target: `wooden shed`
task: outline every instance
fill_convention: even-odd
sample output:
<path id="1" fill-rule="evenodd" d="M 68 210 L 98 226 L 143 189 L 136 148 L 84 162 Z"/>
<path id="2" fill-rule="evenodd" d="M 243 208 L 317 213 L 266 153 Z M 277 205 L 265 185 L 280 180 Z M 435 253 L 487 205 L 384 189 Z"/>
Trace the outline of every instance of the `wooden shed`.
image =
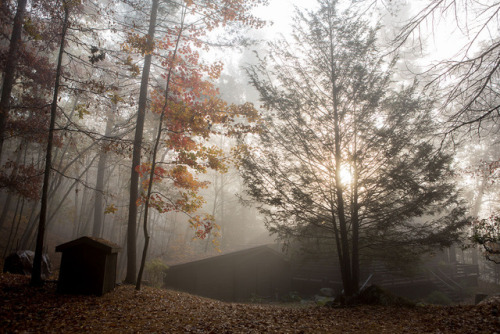
<path id="1" fill-rule="evenodd" d="M 269 246 L 264 245 L 201 260 L 172 266 L 167 270 L 165 280 L 165 287 L 183 291 L 211 298 L 227 301 L 248 301 L 253 297 L 271 299 L 275 299 L 290 293 L 291 283 L 290 263 L 282 253 Z"/>
<path id="2" fill-rule="evenodd" d="M 62 293 L 102 295 L 114 289 L 116 282 L 117 254 L 121 247 L 105 239 L 84 236 L 80 238 L 60 245 L 56 247 L 56 252 L 62 252 L 62 256 L 57 290 Z"/>

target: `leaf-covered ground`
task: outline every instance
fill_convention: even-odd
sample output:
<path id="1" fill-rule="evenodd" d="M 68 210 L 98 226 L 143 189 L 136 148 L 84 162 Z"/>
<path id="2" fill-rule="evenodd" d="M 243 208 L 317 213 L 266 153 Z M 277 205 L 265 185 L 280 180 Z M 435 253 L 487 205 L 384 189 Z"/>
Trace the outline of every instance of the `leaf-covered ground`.
<path id="1" fill-rule="evenodd" d="M 55 292 L 55 283 L 47 283 L 43 288 L 28 287 L 29 279 L 23 276 L 7 274 L 0 274 L 0 333 L 76 333 L 80 332 L 97 333 L 362 333 L 500 333 L 500 317 L 497 305 L 441 307 L 433 306 L 403 308 L 372 306 L 361 306 L 338 309 L 312 306 L 302 307 L 226 303 L 167 290 L 145 287 L 140 291 L 135 291 L 133 286 L 120 286 L 112 292 L 101 297 L 60 295 Z"/>

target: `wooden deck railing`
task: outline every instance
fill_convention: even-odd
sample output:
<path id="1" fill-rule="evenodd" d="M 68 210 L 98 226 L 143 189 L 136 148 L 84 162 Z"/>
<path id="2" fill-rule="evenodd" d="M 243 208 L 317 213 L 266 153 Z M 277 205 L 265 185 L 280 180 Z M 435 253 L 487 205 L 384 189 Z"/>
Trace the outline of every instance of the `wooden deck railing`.
<path id="1" fill-rule="evenodd" d="M 382 286 L 396 286 L 417 284 L 434 282 L 438 280 L 437 276 L 447 284 L 452 286 L 457 285 L 465 279 L 477 279 L 479 275 L 479 270 L 477 265 L 460 264 L 456 263 L 443 266 L 429 266 L 425 268 L 418 274 L 407 275 L 402 271 L 394 270 L 390 270 L 381 265 L 374 265 L 369 268 L 364 267 L 364 273 L 361 278 L 361 282 L 365 282 L 370 275 L 372 276 L 367 284 L 376 284 Z M 295 271 L 292 278 L 294 281 L 311 282 L 329 284 L 335 283 L 336 284 L 341 282 L 340 272 L 329 267 L 325 267 L 320 265 L 316 266 L 312 265 L 299 271 Z"/>

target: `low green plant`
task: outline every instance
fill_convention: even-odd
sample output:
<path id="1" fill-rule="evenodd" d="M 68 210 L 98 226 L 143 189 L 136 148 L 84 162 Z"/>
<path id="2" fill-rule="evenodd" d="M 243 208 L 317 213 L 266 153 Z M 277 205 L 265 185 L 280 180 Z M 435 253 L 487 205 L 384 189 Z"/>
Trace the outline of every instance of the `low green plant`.
<path id="1" fill-rule="evenodd" d="M 358 295 L 353 297 L 349 300 L 344 301 L 347 304 L 376 305 L 391 306 L 396 306 L 413 307 L 414 303 L 407 299 L 399 296 L 395 295 L 389 291 L 385 290 L 380 287 L 376 285 L 371 285 L 361 291 Z"/>
<path id="2" fill-rule="evenodd" d="M 290 302 L 300 302 L 302 299 L 298 293 L 297 291 L 290 291 L 285 297 L 285 301 Z"/>
<path id="3" fill-rule="evenodd" d="M 447 295 L 440 291 L 437 290 L 432 292 L 424 299 L 424 302 L 428 304 L 443 305 L 450 305 L 452 302 L 450 298 Z"/>
<path id="4" fill-rule="evenodd" d="M 261 303 L 263 302 L 265 298 L 264 297 L 259 295 L 255 293 L 252 293 L 250 298 L 250 302 L 253 303 Z"/>
<path id="5" fill-rule="evenodd" d="M 145 268 L 145 280 L 148 281 L 148 284 L 155 287 L 162 287 L 164 283 L 165 272 L 169 267 L 161 261 L 163 260 L 156 258 L 146 263 Z"/>

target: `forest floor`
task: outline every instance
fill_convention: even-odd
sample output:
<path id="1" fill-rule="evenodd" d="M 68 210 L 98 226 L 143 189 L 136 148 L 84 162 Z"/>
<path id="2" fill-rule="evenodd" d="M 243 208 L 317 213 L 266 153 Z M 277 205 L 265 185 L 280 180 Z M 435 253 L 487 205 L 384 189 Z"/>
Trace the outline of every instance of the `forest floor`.
<path id="1" fill-rule="evenodd" d="M 56 283 L 46 283 L 42 288 L 29 287 L 29 277 L 9 274 L 0 274 L 0 333 L 209 333 L 489 333 L 500 333 L 499 304 L 472 306 L 422 306 L 410 307 L 360 306 L 341 308 L 310 306 L 271 305 L 226 303 L 169 290 L 146 287 L 137 292 L 133 286 L 123 285 L 103 296 L 76 296 L 56 294 Z"/>

